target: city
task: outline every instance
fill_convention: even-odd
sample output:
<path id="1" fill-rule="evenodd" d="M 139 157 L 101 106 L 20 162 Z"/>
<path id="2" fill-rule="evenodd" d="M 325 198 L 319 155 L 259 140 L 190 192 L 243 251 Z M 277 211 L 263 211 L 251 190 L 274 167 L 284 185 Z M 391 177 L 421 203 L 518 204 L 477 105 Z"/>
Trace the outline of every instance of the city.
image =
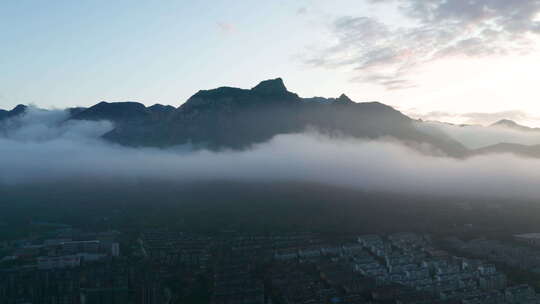
<path id="1" fill-rule="evenodd" d="M 366 303 L 458 303 L 462 304 L 483 303 L 540 303 L 540 296 L 536 290 L 540 281 L 540 249 L 529 239 L 537 235 L 516 235 L 513 241 L 478 239 L 464 241 L 452 236 L 435 240 L 428 234 L 402 232 L 385 235 L 332 235 L 307 232 L 265 234 L 248 234 L 229 231 L 208 235 L 151 229 L 139 233 L 115 231 L 83 232 L 66 225 L 50 223 L 32 223 L 43 230 L 26 238 L 0 243 L 0 298 L 5 304 L 76 303 L 116 304 L 123 303 L 151 304 L 164 303 L 257 304 Z M 538 279 L 524 284 L 522 273 L 516 276 L 515 271 L 528 272 L 530 277 Z"/>

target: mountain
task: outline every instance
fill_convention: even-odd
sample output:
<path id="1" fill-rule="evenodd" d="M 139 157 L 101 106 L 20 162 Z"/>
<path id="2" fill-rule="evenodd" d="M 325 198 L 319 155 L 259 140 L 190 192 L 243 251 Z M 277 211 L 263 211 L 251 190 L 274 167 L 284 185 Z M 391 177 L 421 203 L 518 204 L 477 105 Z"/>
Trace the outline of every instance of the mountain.
<path id="1" fill-rule="evenodd" d="M 540 158 L 540 145 L 528 145 L 510 142 L 503 142 L 470 151 L 472 155 L 493 154 L 513 154 L 519 156 L 536 158 Z M 527 136 L 537 136 L 540 140 L 540 128 L 533 128 L 521 125 L 511 120 L 506 119 L 502 119 L 488 126 L 487 128 L 502 128 L 515 131 L 523 132 L 523 134 L 530 134 Z"/>
<path id="2" fill-rule="evenodd" d="M 200 91 L 191 97 L 181 106 L 175 110 L 160 133 L 166 135 L 166 145 L 184 144 L 188 143 L 201 144 L 214 149 L 227 148 L 241 149 L 256 143 L 263 142 L 278 134 L 297 132 L 301 124 L 299 113 L 301 104 L 299 96 L 286 90 L 281 78 L 262 82 L 250 90 L 226 87 Z"/>
<path id="3" fill-rule="evenodd" d="M 12 117 L 19 115 L 25 112 L 27 108 L 27 106 L 19 104 L 11 110 L 10 111 L 2 110 L 0 108 L 0 120 L 6 119 Z"/>
<path id="4" fill-rule="evenodd" d="M 103 101 L 89 108 L 70 108 L 71 118 L 81 120 L 109 120 L 119 124 L 126 123 L 142 122 L 153 121 L 165 118 L 176 109 L 174 107 L 167 105 L 155 104 L 149 107 L 145 107 L 143 104 L 136 102 L 113 102 L 111 103 Z"/>
<path id="5" fill-rule="evenodd" d="M 148 110 L 155 115 L 161 115 L 166 116 L 176 109 L 175 108 L 175 107 L 169 105 L 155 104 L 149 107 L 148 106 Z"/>
<path id="6" fill-rule="evenodd" d="M 79 114 L 80 113 L 86 110 L 88 108 L 82 107 L 70 107 L 72 108 L 67 108 L 67 110 L 69 113 L 71 117 L 72 117 Z"/>
<path id="7" fill-rule="evenodd" d="M 360 138 L 376 138 L 384 136 L 392 136 L 408 142 L 426 142 L 453 156 L 463 156 L 467 150 L 458 143 L 448 138 L 433 137 L 417 130 L 410 118 L 390 107 L 377 102 L 361 103 L 354 102 L 344 95 L 326 102 L 312 102 L 288 91 L 281 78 L 264 81 L 251 89 L 243 89 L 227 87 L 199 91 L 173 112 L 163 123 L 156 125 L 157 129 L 151 133 L 156 136 L 150 142 L 164 146 L 192 143 L 215 149 L 229 148 L 242 149 L 269 140 L 275 135 L 302 132 L 311 127 L 328 134 L 340 134 Z M 125 134 L 116 129 L 114 136 L 118 141 L 124 138 L 141 138 L 124 127 Z"/>
<path id="8" fill-rule="evenodd" d="M 143 104 L 135 102 L 118 102 L 110 103 L 103 101 L 91 107 L 78 112 L 72 116 L 72 119 L 85 120 L 108 120 L 121 123 L 125 122 L 144 121 L 150 118 L 150 112 Z"/>
<path id="9" fill-rule="evenodd" d="M 393 108 L 378 102 L 356 103 L 344 94 L 336 98 L 302 98 L 287 89 L 281 77 L 263 81 L 251 89 L 227 87 L 199 91 L 178 108 L 158 104 L 148 107 L 136 102 L 101 102 L 88 108 L 70 108 L 71 120 L 108 120 L 114 123 L 114 130 L 104 135 L 104 139 L 130 146 L 150 146 L 165 147 L 185 144 L 217 150 L 224 149 L 244 149 L 256 144 L 264 142 L 279 134 L 286 134 L 303 132 L 308 129 L 315 129 L 330 136 L 341 135 L 359 138 L 368 138 L 391 137 L 396 138 L 414 147 L 427 143 L 446 154 L 457 157 L 467 156 L 468 151 L 460 143 L 443 134 L 432 135 L 421 132 L 415 125 L 415 121 Z"/>
<path id="10" fill-rule="evenodd" d="M 353 102 L 349 97 L 344 94 L 343 94 L 339 96 L 341 97 L 335 98 L 313 97 L 311 98 L 304 98 L 302 99 L 306 102 L 314 102 L 326 104 L 341 103 L 353 103 Z"/>
<path id="11" fill-rule="evenodd" d="M 315 97 L 303 98 L 288 90 L 281 78 L 277 78 L 263 81 L 251 89 L 227 87 L 198 91 L 178 108 L 166 105 L 156 104 L 149 107 L 137 102 L 102 102 L 87 108 L 80 107 L 68 108 L 71 120 L 108 120 L 114 123 L 114 129 L 103 136 L 106 139 L 126 146 L 145 146 L 166 147 L 185 144 L 217 150 L 226 149 L 244 149 L 269 140 L 279 134 L 299 133 L 312 129 L 330 136 L 341 135 L 357 138 L 372 138 L 390 137 L 398 139 L 412 147 L 418 147 L 425 143 L 444 154 L 454 157 L 464 157 L 483 154 L 510 153 L 522 156 L 540 158 L 540 145 L 529 146 L 501 141 L 500 143 L 478 149 L 469 150 L 445 133 L 444 129 L 434 128 L 426 128 L 425 122 L 414 120 L 391 107 L 378 102 L 355 102 L 344 94 L 336 98 Z M 532 137 L 540 129 L 527 127 L 506 118 L 484 128 L 502 128 L 530 133 Z M 25 113 L 27 106 L 19 105 L 10 110 L 0 110 L 0 121 Z"/>
<path id="12" fill-rule="evenodd" d="M 489 126 L 492 127 L 500 127 L 521 131 L 528 131 L 526 132 L 533 131 L 540 131 L 540 129 L 538 128 L 533 128 L 521 125 L 511 120 L 506 119 L 502 119 Z"/>
<path id="13" fill-rule="evenodd" d="M 103 101 L 93 106 L 78 112 L 70 118 L 74 120 L 108 120 L 114 123 L 115 129 L 104 135 L 104 138 L 121 144 L 133 146 L 148 146 L 157 145 L 152 140 L 160 135 L 153 132 L 158 129 L 157 125 L 163 123 L 167 116 L 167 112 L 172 112 L 173 107 L 158 105 L 147 107 L 140 103 L 136 102 L 107 102 Z"/>

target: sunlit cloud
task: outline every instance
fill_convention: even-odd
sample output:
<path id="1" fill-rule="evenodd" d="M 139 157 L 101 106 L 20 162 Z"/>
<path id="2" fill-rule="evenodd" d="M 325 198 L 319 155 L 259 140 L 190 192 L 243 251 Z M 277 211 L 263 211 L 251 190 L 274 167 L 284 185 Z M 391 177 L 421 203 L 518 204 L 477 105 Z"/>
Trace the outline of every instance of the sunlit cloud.
<path id="1" fill-rule="evenodd" d="M 408 20 L 409 24 L 396 24 L 388 20 L 370 16 L 344 16 L 336 18 L 330 25 L 330 31 L 335 43 L 311 53 L 305 61 L 310 65 L 329 68 L 348 67 L 355 71 L 354 81 L 379 84 L 389 89 L 409 88 L 415 85 L 410 81 L 411 75 L 427 63 L 456 57 L 475 58 L 529 54 L 537 50 L 537 36 L 540 32 L 540 23 L 538 16 L 540 9 L 540 2 L 533 0 L 486 0 L 472 1 L 458 0 L 454 1 L 432 0 L 371 0 L 370 3 L 375 6 L 385 3 L 395 5 L 402 16 Z"/>
<path id="2" fill-rule="evenodd" d="M 412 109 L 403 111 L 412 117 L 428 121 L 437 121 L 460 124 L 487 126 L 502 120 L 511 120 L 523 125 L 533 127 L 540 126 L 540 117 L 528 113 L 523 111 L 517 110 L 504 111 L 488 113 L 489 112 L 476 112 L 458 113 L 442 111 L 418 112 L 414 109 Z"/>

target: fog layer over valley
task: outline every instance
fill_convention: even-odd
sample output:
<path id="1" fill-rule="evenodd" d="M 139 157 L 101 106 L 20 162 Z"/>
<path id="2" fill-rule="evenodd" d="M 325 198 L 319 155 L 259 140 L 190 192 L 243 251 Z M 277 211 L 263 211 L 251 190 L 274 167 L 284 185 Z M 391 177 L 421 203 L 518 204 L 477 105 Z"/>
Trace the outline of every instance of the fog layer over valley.
<path id="1" fill-rule="evenodd" d="M 0 185 L 6 186 L 98 180 L 108 183 L 136 183 L 142 181 L 164 181 L 185 183 L 222 181 L 258 183 L 278 182 L 291 183 L 310 183 L 344 187 L 356 190 L 427 195 L 453 195 L 457 193 L 473 197 L 487 197 L 515 199 L 540 199 L 540 189 L 536 186 L 540 175 L 540 159 L 523 158 L 509 154 L 480 155 L 463 158 L 449 157 L 427 144 L 404 142 L 392 137 L 383 137 L 375 139 L 362 139 L 341 135 L 321 134 L 311 128 L 302 133 L 276 135 L 269 140 L 241 150 L 223 149 L 219 150 L 193 149 L 188 145 L 167 148 L 127 147 L 104 140 L 101 136 L 115 128 L 111 122 L 101 121 L 69 120 L 67 110 L 45 110 L 29 107 L 23 115 L 12 117 L 1 122 L 0 151 Z"/>
<path id="2" fill-rule="evenodd" d="M 540 145 L 540 130 L 538 129 L 525 127 L 508 120 L 501 120 L 488 126 L 472 125 L 457 125 L 439 122 L 430 121 L 426 122 L 417 122 L 416 126 L 424 132 L 432 134 L 442 133 L 461 143 L 466 147 L 470 149 L 476 149 L 504 143 L 524 145 Z"/>

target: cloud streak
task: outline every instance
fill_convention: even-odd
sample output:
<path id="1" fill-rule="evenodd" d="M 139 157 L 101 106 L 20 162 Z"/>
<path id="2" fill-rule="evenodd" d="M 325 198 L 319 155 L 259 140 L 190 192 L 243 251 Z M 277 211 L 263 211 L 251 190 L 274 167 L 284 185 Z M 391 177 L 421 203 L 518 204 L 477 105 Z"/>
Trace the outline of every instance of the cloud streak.
<path id="1" fill-rule="evenodd" d="M 395 6 L 408 23 L 399 25 L 392 25 L 375 17 L 357 16 L 343 16 L 334 20 L 329 29 L 335 41 L 332 46 L 314 51 L 306 61 L 310 65 L 330 68 L 341 67 L 352 67 L 358 74 L 352 80 L 378 84 L 390 89 L 408 88 L 415 85 L 409 81 L 409 77 L 417 68 L 434 61 L 450 57 L 473 57 L 502 56 L 512 54 L 526 54 L 535 50 L 535 38 L 540 32 L 540 2 L 536 0 L 479 0 L 475 1 L 459 0 L 448 1 L 442 0 L 370 0 L 371 5 L 389 4 Z"/>

